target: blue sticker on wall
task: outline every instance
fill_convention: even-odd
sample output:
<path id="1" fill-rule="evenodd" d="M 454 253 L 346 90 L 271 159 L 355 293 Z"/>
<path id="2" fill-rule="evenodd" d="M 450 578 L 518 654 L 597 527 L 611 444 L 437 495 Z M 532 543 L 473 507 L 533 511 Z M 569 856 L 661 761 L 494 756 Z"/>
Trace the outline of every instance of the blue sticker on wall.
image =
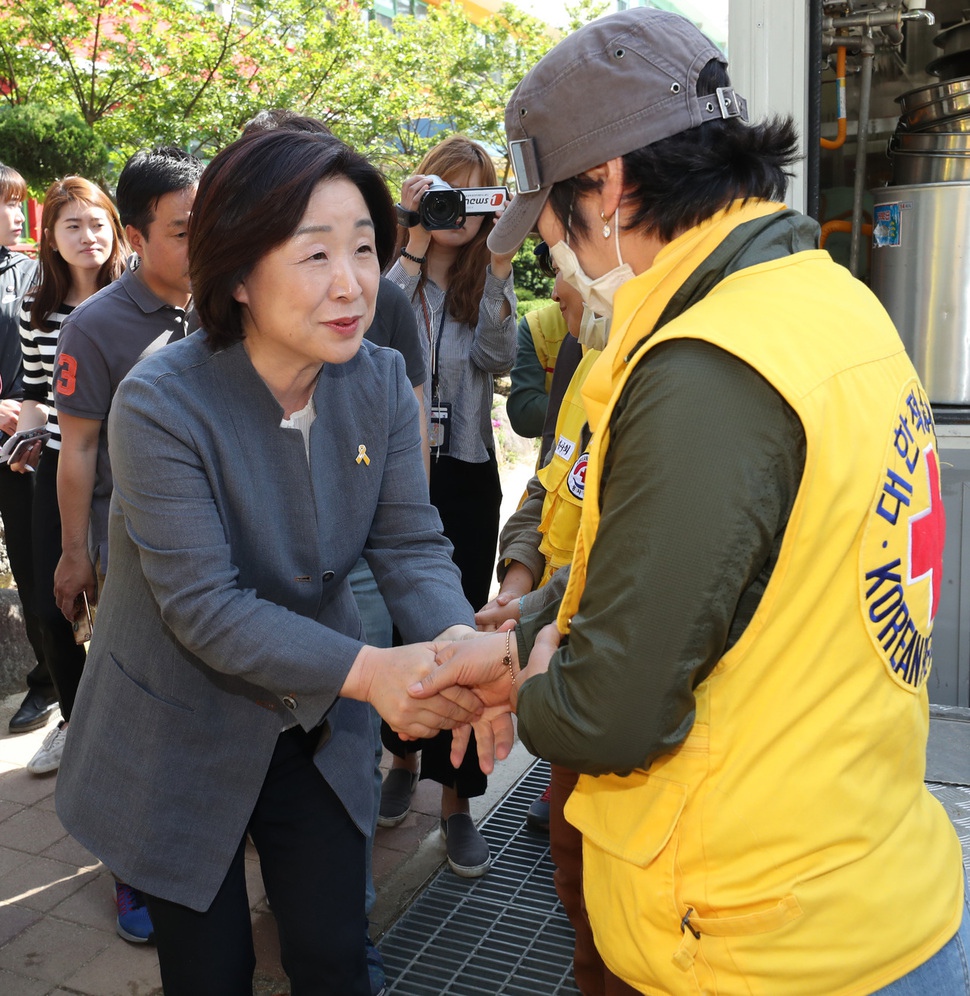
<path id="1" fill-rule="evenodd" d="M 901 205 L 897 202 L 877 206 L 874 208 L 873 219 L 873 248 L 897 247 L 901 246 Z"/>

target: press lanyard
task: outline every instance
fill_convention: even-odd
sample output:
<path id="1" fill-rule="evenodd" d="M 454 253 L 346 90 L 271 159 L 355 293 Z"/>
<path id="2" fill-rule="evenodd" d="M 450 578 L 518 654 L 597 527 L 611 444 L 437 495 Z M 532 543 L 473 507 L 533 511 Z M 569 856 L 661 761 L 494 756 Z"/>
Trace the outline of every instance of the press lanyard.
<path id="1" fill-rule="evenodd" d="M 443 300 L 441 316 L 439 321 L 436 337 L 432 331 L 432 321 L 424 291 L 421 291 L 421 299 L 427 333 L 429 341 L 429 348 L 431 363 L 431 391 L 432 403 L 438 403 L 438 363 L 444 322 L 447 314 L 447 294 Z"/>

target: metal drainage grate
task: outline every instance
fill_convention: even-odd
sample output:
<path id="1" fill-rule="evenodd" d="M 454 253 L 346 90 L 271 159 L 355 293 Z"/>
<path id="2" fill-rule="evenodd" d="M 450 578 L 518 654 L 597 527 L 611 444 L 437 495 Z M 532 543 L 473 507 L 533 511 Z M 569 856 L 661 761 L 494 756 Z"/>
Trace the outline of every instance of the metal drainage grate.
<path id="1" fill-rule="evenodd" d="M 549 764 L 538 760 L 480 827 L 489 844 L 493 858 L 490 872 L 478 880 L 461 879 L 445 866 L 383 937 L 380 945 L 388 980 L 387 996 L 580 996 L 572 978 L 573 933 L 555 892 L 547 837 L 528 831 L 524 822 L 527 809 L 549 783 Z M 963 844 L 965 863 L 970 871 L 970 787 L 929 782 L 928 787 L 946 807 Z"/>
<path id="2" fill-rule="evenodd" d="M 549 781 L 549 765 L 538 760 L 479 828 L 491 847 L 492 866 L 484 878 L 469 880 L 457 877 L 445 866 L 383 937 L 380 946 L 388 981 L 389 996 L 579 996 L 572 978 L 573 931 L 558 900 L 552 881 L 553 870 L 547 837 L 527 830 L 524 821 L 529 804 L 542 793 Z"/>
<path id="3" fill-rule="evenodd" d="M 934 796 L 940 801 L 953 823 L 962 846 L 965 869 L 970 876 L 970 787 L 965 785 L 943 784 L 928 782 L 927 786 Z"/>

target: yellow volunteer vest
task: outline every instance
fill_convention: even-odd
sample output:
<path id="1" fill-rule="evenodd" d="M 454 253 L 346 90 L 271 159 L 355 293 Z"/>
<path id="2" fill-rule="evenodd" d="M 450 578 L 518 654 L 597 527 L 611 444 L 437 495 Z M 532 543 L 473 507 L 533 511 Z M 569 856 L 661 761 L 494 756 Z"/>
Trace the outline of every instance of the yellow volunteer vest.
<path id="1" fill-rule="evenodd" d="M 942 580 L 943 517 L 934 426 L 925 394 L 888 317 L 868 291 L 822 251 L 809 251 L 727 276 L 706 298 L 652 336 L 620 377 L 591 444 L 582 522 L 584 549 L 593 549 L 609 413 L 635 363 L 666 339 L 701 338 L 737 355 L 764 376 L 799 414 L 807 440 L 805 472 L 770 583 L 746 632 L 696 690 L 696 722 L 678 750 L 630 776 L 581 776 L 565 815 L 584 835 L 584 893 L 598 947 L 610 969 L 643 993 L 766 996 L 837 996 L 871 993 L 920 965 L 956 933 L 962 910 L 962 859 L 959 841 L 944 811 L 923 785 L 929 714 L 925 682 L 930 665 L 932 621 Z M 653 323 L 636 328 L 645 273 L 620 290 L 613 326 L 635 343 Z M 578 549 L 570 582 L 581 595 L 586 567 Z"/>
<path id="2" fill-rule="evenodd" d="M 566 325 L 558 304 L 553 304 L 528 312 L 525 316 L 533 339 L 536 355 L 545 373 L 545 393 L 549 394 L 556 359 L 562 342 L 567 332 Z"/>
<path id="3" fill-rule="evenodd" d="M 557 420 L 554 447 L 550 459 L 537 475 L 546 492 L 538 529 L 542 535 L 539 548 L 545 559 L 545 570 L 538 587 L 544 585 L 557 570 L 571 562 L 581 515 L 588 453 L 582 445 L 582 434 L 587 420 L 581 392 L 588 370 L 600 355 L 599 351 L 587 349 L 564 394 Z"/>

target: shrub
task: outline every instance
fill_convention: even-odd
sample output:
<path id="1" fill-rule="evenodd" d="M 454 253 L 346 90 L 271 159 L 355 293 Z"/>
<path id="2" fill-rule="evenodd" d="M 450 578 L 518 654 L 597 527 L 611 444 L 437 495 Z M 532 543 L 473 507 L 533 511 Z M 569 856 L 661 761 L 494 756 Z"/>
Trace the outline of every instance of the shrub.
<path id="1" fill-rule="evenodd" d="M 78 174 L 96 182 L 102 181 L 108 161 L 108 151 L 103 141 L 79 115 L 63 111 L 51 111 L 37 105 L 28 104 L 8 107 L 0 111 L 0 159 L 17 169 L 24 177 L 32 193 L 40 197 L 51 183 L 65 175 Z"/>
<path id="2" fill-rule="evenodd" d="M 519 320 L 531 311 L 550 305 L 554 303 L 550 298 L 533 298 L 531 297 L 527 299 L 518 299 L 517 308 L 517 313 Z"/>
<path id="3" fill-rule="evenodd" d="M 533 250 L 540 240 L 530 235 L 525 241 L 523 245 L 513 259 L 516 292 L 521 301 L 536 298 L 548 299 L 552 292 L 553 281 L 539 270 Z"/>

